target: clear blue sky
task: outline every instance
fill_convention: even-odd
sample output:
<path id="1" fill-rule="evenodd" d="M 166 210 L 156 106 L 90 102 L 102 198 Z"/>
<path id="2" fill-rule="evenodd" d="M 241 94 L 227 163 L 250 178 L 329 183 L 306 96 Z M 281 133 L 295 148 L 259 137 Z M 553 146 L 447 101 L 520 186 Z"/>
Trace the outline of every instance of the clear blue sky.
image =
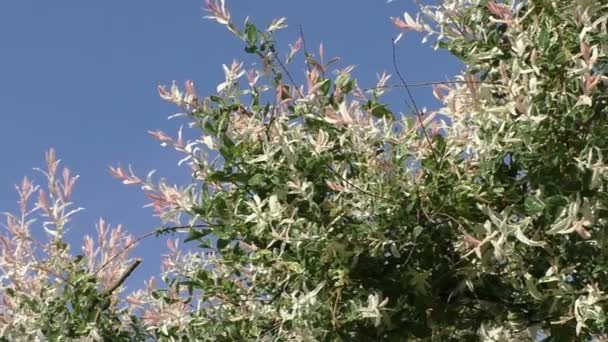
<path id="1" fill-rule="evenodd" d="M 146 131 L 159 128 L 173 134 L 183 121 L 165 119 L 177 109 L 157 98 L 156 85 L 193 79 L 201 95 L 209 95 L 223 79 L 221 65 L 235 58 L 248 61 L 241 44 L 218 24 L 203 18 L 203 1 L 117 0 L 90 1 L 76 0 L 39 1 L 25 0 L 2 0 L 0 4 L 0 131 L 0 211 L 14 210 L 16 203 L 15 185 L 25 174 L 33 175 L 32 167 L 43 166 L 44 151 L 53 146 L 65 164 L 81 176 L 75 195 L 75 202 L 87 209 L 76 216 L 72 232 L 78 241 L 84 234 L 94 234 L 94 222 L 101 216 L 113 224 L 121 223 L 136 236 L 160 226 L 150 209 L 141 207 L 147 202 L 139 189 L 125 186 L 108 175 L 108 165 L 131 165 L 142 175 L 155 168 L 172 183 L 183 183 L 189 180 L 187 167 L 177 168 L 178 153 L 160 146 Z M 412 1 L 398 1 L 388 4 L 383 0 L 319 0 L 297 1 L 275 0 L 227 0 L 233 17 L 240 24 L 247 16 L 264 28 L 272 18 L 286 16 L 291 27 L 277 35 L 283 47 L 297 39 L 297 25 L 303 25 L 309 49 L 323 41 L 327 57 L 342 56 L 342 66 L 353 64 L 361 85 L 373 87 L 377 71 L 392 71 L 390 39 L 398 33 L 389 20 L 389 16 L 400 16 L 405 10 L 416 12 Z M 450 79 L 459 69 L 457 62 L 445 53 L 420 44 L 421 35 L 407 35 L 398 47 L 400 66 L 409 83 Z M 165 252 L 164 243 L 153 238 L 143 242 L 134 253 L 144 258 L 144 263 L 129 282 L 131 288 L 157 271 L 159 258 Z M 434 106 L 430 88 L 415 90 L 419 104 Z"/>

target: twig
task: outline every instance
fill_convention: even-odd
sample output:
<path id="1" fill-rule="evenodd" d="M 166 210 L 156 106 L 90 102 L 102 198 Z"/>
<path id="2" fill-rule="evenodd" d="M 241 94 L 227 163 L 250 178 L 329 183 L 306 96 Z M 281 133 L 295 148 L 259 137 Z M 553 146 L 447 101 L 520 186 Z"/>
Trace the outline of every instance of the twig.
<path id="1" fill-rule="evenodd" d="M 134 260 L 134 261 L 127 269 L 114 285 L 113 285 L 107 289 L 101 294 L 105 296 L 106 296 L 110 295 L 124 283 L 125 281 L 139 265 L 140 265 L 142 261 L 141 257 Z"/>
<path id="2" fill-rule="evenodd" d="M 300 23 L 299 28 L 300 36 L 302 40 L 302 45 L 304 52 L 306 64 L 306 66 L 309 72 L 311 72 L 311 67 L 308 61 L 309 55 L 309 54 L 308 50 L 302 25 Z"/>
<path id="3" fill-rule="evenodd" d="M 273 55 L 274 60 L 278 63 L 281 68 L 285 73 L 293 87 L 295 88 L 300 96 L 300 97 L 304 98 L 304 96 L 297 85 L 291 74 L 282 61 L 278 55 L 276 50 L 273 45 L 270 45 L 269 49 Z"/>
<path id="4" fill-rule="evenodd" d="M 95 271 L 94 274 L 98 273 L 106 267 L 117 258 L 126 251 L 139 242 L 149 237 L 157 234 L 160 232 L 166 232 L 175 231 L 180 229 L 197 228 L 207 228 L 211 225 L 207 224 L 202 225 L 191 225 L 179 226 L 167 227 L 155 230 L 142 235 L 137 238 L 128 244 L 120 250 L 110 258 Z"/>
<path id="5" fill-rule="evenodd" d="M 450 80 L 448 81 L 435 81 L 431 82 L 413 83 L 408 83 L 404 86 L 403 84 L 397 84 L 380 86 L 365 88 L 362 90 L 364 91 L 387 88 L 393 88 L 414 87 L 420 87 L 436 85 L 449 84 L 470 84 L 468 83 L 476 84 L 499 85 L 502 83 L 498 82 L 472 81 L 456 80 Z"/>
<path id="6" fill-rule="evenodd" d="M 394 68 L 397 75 L 403 86 L 406 90 L 408 96 L 411 102 L 411 106 L 406 100 L 405 102 L 408 107 L 412 110 L 412 105 L 414 110 L 422 128 L 425 137 L 428 143 L 435 158 L 438 160 L 438 155 L 432 143 L 425 126 L 423 120 L 421 112 L 420 112 L 416 103 L 409 87 L 401 73 L 398 66 L 397 61 L 395 44 L 395 40 L 393 37 L 392 42 L 392 59 Z"/>
<path id="7" fill-rule="evenodd" d="M 418 237 L 422 234 L 418 234 L 414 239 L 413 244 L 408 254 L 408 255 L 402 265 L 404 268 L 408 264 L 412 256 L 416 246 L 417 246 L 417 241 Z"/>

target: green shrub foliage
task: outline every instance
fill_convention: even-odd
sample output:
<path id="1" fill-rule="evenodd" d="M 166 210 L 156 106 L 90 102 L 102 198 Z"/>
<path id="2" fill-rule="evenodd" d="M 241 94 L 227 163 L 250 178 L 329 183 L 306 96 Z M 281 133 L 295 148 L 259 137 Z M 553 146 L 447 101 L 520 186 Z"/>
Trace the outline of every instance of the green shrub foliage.
<path id="1" fill-rule="evenodd" d="M 432 91 L 443 106 L 430 112 L 419 108 L 395 62 L 395 75 L 381 74 L 376 87 L 364 91 L 351 75 L 353 67 L 339 67 L 319 49 L 309 50 L 302 37 L 283 52 L 273 34 L 287 25 L 283 17 L 263 29 L 248 20 L 239 26 L 221 1 L 207 3 L 210 18 L 220 23 L 243 42 L 245 53 L 257 59 L 250 67 L 239 61 L 224 66 L 226 79 L 212 96 L 199 97 L 192 81 L 159 88 L 161 97 L 179 106 L 194 138 L 172 137 L 158 130 L 150 134 L 181 153 L 192 171 L 192 183 L 182 187 L 142 178 L 120 168 L 111 169 L 116 177 L 144 188 L 156 213 L 169 225 L 157 234 L 186 232 L 185 243 L 197 247 L 186 252 L 170 239 L 161 277 L 167 286 L 149 286 L 126 297 L 124 308 L 93 285 L 90 300 L 110 301 L 100 310 L 82 314 L 74 303 L 89 293 L 85 278 L 74 280 L 77 289 L 56 292 L 59 299 L 44 305 L 48 312 L 59 309 L 66 324 L 97 338 L 111 326 L 132 339 L 200 341 L 513 341 L 543 339 L 558 341 L 584 340 L 608 333 L 606 310 L 608 275 L 607 167 L 602 156 L 608 154 L 608 4 L 587 0 L 520 1 L 444 0 L 438 5 L 421 6 L 421 13 L 391 19 L 402 35 L 421 31 L 439 49 L 446 49 L 463 62 L 465 70 L 452 81 L 435 84 Z M 407 108 L 395 108 L 382 100 L 389 88 L 404 98 Z M 9 281 L 4 292 L 17 303 L 29 302 L 18 297 L 19 287 Z M 48 336 L 68 330 L 45 326 L 33 329 Z M 18 325 L 6 325 L 5 334 Z"/>

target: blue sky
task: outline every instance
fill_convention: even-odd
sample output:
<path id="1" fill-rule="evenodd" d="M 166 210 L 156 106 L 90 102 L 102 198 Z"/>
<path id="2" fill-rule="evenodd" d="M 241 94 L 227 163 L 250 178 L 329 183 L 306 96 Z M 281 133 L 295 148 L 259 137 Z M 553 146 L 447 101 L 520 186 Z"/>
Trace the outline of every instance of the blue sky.
<path id="1" fill-rule="evenodd" d="M 180 156 L 171 150 L 162 147 L 145 132 L 156 128 L 173 134 L 183 121 L 165 119 L 177 110 L 157 97 L 156 86 L 176 80 L 181 85 L 185 79 L 194 79 L 200 95 L 210 95 L 223 79 L 222 63 L 230 63 L 233 58 L 249 61 L 240 42 L 218 24 L 203 18 L 203 1 L 117 0 L 92 1 L 72 0 L 43 1 L 21 0 L 2 0 L 0 4 L 0 154 L 0 211 L 14 210 L 16 203 L 14 185 L 25 175 L 34 175 L 32 167 L 43 165 L 44 151 L 53 146 L 65 164 L 81 176 L 74 197 L 75 203 L 87 209 L 75 217 L 72 230 L 73 238 L 79 242 L 83 234 L 94 234 L 94 222 L 101 216 L 113 224 L 122 223 L 133 235 L 141 235 L 160 225 L 150 208 L 141 208 L 147 201 L 137 188 L 126 187 L 108 175 L 108 165 L 130 165 L 142 176 L 154 168 L 171 183 L 183 183 L 189 180 L 188 169 L 175 166 Z M 297 1 L 275 0 L 228 0 L 227 4 L 238 24 L 248 16 L 263 28 L 274 18 L 286 16 L 291 27 L 277 34 L 280 44 L 288 51 L 287 44 L 297 40 L 298 24 L 303 26 L 310 51 L 323 41 L 327 57 L 342 56 L 342 66 L 356 65 L 355 73 L 361 86 L 374 86 L 377 71 L 392 71 L 391 40 L 398 32 L 389 21 L 389 16 L 400 16 L 405 10 L 415 12 L 413 1 L 398 1 L 388 4 L 383 0 L 319 0 Z M 409 83 L 450 79 L 459 70 L 459 64 L 446 53 L 421 44 L 419 35 L 408 35 L 398 46 L 400 68 Z M 131 288 L 159 270 L 159 259 L 165 250 L 163 241 L 152 238 L 141 243 L 135 254 L 144 257 L 144 262 L 129 282 Z M 416 90 L 415 95 L 420 105 L 435 106 L 430 88 Z M 294 74 L 305 68 L 294 65 Z"/>

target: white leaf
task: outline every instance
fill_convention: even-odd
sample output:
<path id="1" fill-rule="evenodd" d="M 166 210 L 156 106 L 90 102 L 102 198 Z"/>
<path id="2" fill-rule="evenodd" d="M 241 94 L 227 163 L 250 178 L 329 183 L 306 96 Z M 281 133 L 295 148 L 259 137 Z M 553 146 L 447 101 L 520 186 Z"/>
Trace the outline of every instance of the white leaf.
<path id="1" fill-rule="evenodd" d="M 403 36 L 403 32 L 401 32 L 394 40 L 394 44 L 395 44 L 399 43 L 397 42 L 400 41 Z"/>
<path id="2" fill-rule="evenodd" d="M 548 234 L 564 234 L 569 232 L 566 230 L 569 230 L 571 221 L 569 217 L 567 217 L 554 224 L 550 230 L 545 233 Z"/>
<path id="3" fill-rule="evenodd" d="M 528 273 L 525 274 L 526 282 L 526 286 L 529 292 L 532 296 L 533 298 L 537 300 L 541 300 L 543 299 L 543 295 L 542 294 L 538 289 L 536 285 L 536 279 Z"/>
<path id="4" fill-rule="evenodd" d="M 527 245 L 534 247 L 541 247 L 547 244 L 543 241 L 539 241 L 531 240 L 525 236 L 520 227 L 519 227 L 515 230 L 514 234 L 517 239 L 521 242 Z"/>
<path id="5" fill-rule="evenodd" d="M 278 199 L 276 195 L 272 195 L 269 199 L 268 206 L 269 204 L 270 214 L 272 216 L 278 216 L 280 213 L 281 207 L 279 203 L 278 204 Z"/>

